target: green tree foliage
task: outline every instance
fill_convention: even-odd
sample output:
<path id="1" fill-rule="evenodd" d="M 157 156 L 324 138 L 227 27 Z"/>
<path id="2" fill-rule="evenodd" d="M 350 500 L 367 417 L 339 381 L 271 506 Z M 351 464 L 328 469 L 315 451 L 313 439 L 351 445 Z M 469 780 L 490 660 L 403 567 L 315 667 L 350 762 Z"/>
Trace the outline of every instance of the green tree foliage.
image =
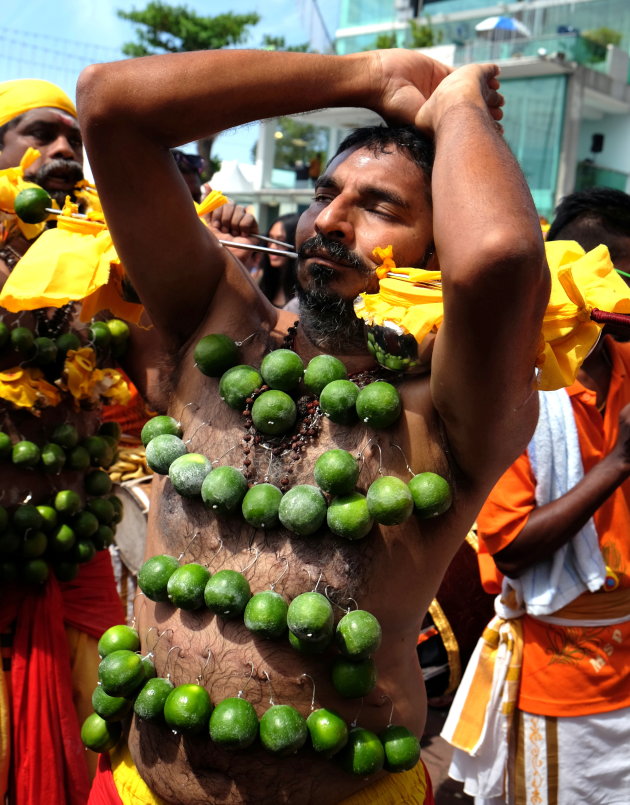
<path id="1" fill-rule="evenodd" d="M 417 48 L 430 47 L 441 43 L 443 39 L 443 32 L 434 30 L 428 17 L 421 20 L 410 19 L 409 24 L 410 47 Z"/>
<path id="2" fill-rule="evenodd" d="M 158 53 L 168 53 L 221 48 L 231 45 L 243 44 L 249 34 L 249 27 L 257 24 L 260 20 L 259 14 L 255 13 L 238 15 L 230 12 L 214 16 L 201 16 L 185 6 L 174 6 L 157 1 L 149 2 L 144 9 L 128 11 L 118 10 L 117 15 L 121 18 L 137 24 L 135 31 L 138 41 L 125 43 L 122 48 L 124 54 L 131 57 L 143 56 Z"/>
<path id="3" fill-rule="evenodd" d="M 266 34 L 264 34 L 261 47 L 266 50 L 274 51 L 297 52 L 312 52 L 309 47 L 308 43 L 292 46 L 287 46 L 286 41 L 284 37 L 277 37 Z"/>
<path id="4" fill-rule="evenodd" d="M 276 139 L 276 146 L 275 167 L 283 169 L 294 169 L 298 163 L 302 163 L 306 166 L 318 155 L 325 155 L 327 151 L 327 134 L 322 128 L 287 117 L 281 117 L 278 121 L 278 130 L 283 136 Z"/>
<path id="5" fill-rule="evenodd" d="M 377 36 L 374 45 L 374 49 L 388 49 L 397 47 L 397 43 L 396 34 L 393 32 L 389 33 L 382 33 Z M 366 49 L 371 50 L 372 46 Z"/>

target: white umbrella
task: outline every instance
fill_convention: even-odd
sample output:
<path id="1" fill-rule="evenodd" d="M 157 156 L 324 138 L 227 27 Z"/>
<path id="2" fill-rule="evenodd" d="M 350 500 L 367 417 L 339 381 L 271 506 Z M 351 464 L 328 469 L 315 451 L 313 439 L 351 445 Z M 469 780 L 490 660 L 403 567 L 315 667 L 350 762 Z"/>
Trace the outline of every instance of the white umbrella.
<path id="1" fill-rule="evenodd" d="M 523 23 L 513 17 L 505 16 L 494 16 L 484 19 L 475 26 L 475 31 L 483 33 L 490 33 L 502 38 L 531 37 L 531 32 Z"/>

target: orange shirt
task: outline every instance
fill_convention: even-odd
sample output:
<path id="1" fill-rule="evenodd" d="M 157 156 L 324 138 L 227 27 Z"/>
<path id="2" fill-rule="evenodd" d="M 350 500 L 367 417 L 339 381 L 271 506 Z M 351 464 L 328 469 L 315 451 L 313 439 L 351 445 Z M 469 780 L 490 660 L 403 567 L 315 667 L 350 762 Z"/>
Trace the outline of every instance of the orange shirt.
<path id="1" fill-rule="evenodd" d="M 627 678 L 630 665 L 630 622 L 602 627 L 553 626 L 525 615 L 523 622 L 524 644 L 522 676 L 518 707 L 528 712 L 549 716 L 578 715 L 609 711 L 630 705 L 630 685 Z M 524 527 L 530 512 L 535 506 L 535 479 L 526 451 L 504 474 L 493 489 L 478 518 L 480 545 L 479 559 L 483 585 L 488 592 L 499 592 L 501 576 L 490 557 L 512 542 Z M 613 364 L 606 407 L 602 415 L 596 408 L 595 393 L 576 381 L 568 390 L 574 414 L 585 473 L 613 449 L 617 439 L 619 412 L 630 400 L 630 344 L 618 344 L 608 337 L 606 345 Z M 605 563 L 621 588 L 630 588 L 630 479 L 621 485 L 595 513 L 593 517 Z M 592 596 L 605 596 L 607 592 L 583 593 L 585 601 Z"/>

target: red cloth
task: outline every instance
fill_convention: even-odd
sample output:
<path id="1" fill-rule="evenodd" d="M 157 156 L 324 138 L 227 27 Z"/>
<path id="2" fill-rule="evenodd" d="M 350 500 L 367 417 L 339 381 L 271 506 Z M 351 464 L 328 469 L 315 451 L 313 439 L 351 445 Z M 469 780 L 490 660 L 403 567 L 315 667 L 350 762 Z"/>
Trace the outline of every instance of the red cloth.
<path id="1" fill-rule="evenodd" d="M 93 782 L 89 798 L 87 805 L 123 805 L 122 801 L 116 789 L 113 778 L 108 754 L 100 754 L 99 761 L 96 775 Z"/>
<path id="2" fill-rule="evenodd" d="M 73 703 L 70 660 L 64 625 L 68 624 L 97 638 L 111 625 L 124 622 L 124 614 L 116 590 L 109 552 L 100 550 L 92 561 L 83 566 L 74 581 L 59 584 L 53 576 L 40 588 L 11 586 L 5 591 L 0 616 L 0 629 L 6 629 L 15 620 L 11 673 L 12 699 L 13 761 L 16 805 L 54 804 L 85 805 L 90 787 L 78 720 Z"/>

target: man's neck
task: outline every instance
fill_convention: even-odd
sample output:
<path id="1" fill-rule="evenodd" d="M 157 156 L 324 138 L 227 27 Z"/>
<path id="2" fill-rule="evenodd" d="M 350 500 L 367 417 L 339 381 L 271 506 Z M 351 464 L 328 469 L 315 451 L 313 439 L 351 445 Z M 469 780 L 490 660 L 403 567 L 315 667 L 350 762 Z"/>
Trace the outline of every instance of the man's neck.
<path id="1" fill-rule="evenodd" d="M 578 372 L 577 378 L 585 387 L 594 391 L 598 394 L 598 401 L 602 401 L 599 398 L 606 399 L 611 376 L 612 362 L 604 338 L 600 338 L 596 346 L 584 361 Z"/>

